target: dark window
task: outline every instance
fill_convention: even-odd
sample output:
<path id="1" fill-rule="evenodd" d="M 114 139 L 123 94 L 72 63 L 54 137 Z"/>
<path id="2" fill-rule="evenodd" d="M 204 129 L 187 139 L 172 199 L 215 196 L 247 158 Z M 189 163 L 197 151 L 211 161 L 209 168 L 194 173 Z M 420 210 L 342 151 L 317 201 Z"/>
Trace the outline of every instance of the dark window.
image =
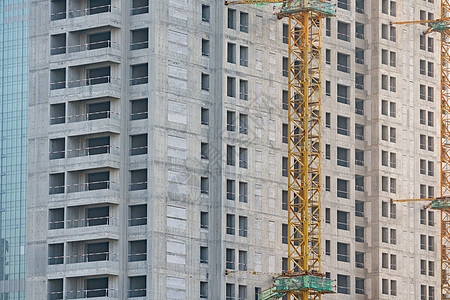
<path id="1" fill-rule="evenodd" d="M 143 49 L 148 48 L 148 43 L 149 35 L 148 28 L 143 28 L 145 29 L 140 29 L 132 30 L 131 33 L 131 42 L 130 49 L 133 50 Z"/>
<path id="2" fill-rule="evenodd" d="M 148 99 L 138 99 L 136 100 L 131 100 L 131 112 L 130 116 L 131 120 L 135 120 L 146 119 L 148 118 Z"/>
<path id="3" fill-rule="evenodd" d="M 131 11 L 131 14 L 134 15 L 142 14 L 150 12 L 149 11 L 149 1 L 147 0 L 133 0 Z"/>

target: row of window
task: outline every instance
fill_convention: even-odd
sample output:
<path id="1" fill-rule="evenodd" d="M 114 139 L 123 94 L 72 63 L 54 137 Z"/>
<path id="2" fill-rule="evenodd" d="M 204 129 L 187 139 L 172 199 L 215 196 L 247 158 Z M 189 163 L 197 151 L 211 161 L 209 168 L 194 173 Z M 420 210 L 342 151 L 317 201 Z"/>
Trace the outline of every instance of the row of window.
<path id="1" fill-rule="evenodd" d="M 386 75 L 382 74 L 381 83 L 381 88 L 384 90 L 392 92 L 396 92 L 396 77 Z"/>
<path id="2" fill-rule="evenodd" d="M 420 38 L 420 50 L 427 50 L 432 53 L 434 52 L 434 38 L 430 37 L 426 37 L 425 35 L 421 35 Z"/>
<path id="3" fill-rule="evenodd" d="M 382 265 L 381 267 L 386 269 L 397 270 L 397 256 L 394 254 L 382 253 Z M 390 264 L 389 261 L 389 257 L 390 259 Z"/>
<path id="4" fill-rule="evenodd" d="M 389 41 L 396 42 L 396 27 L 392 26 L 394 25 L 382 24 L 381 27 L 381 35 L 382 39 L 391 40 Z"/>
<path id="5" fill-rule="evenodd" d="M 345 116 L 337 115 L 336 121 L 337 125 L 337 134 L 348 136 L 350 136 L 350 118 Z M 355 139 L 358 140 L 364 140 L 364 125 L 356 123 L 355 124 Z M 326 113 L 325 120 L 326 126 L 327 128 L 331 128 L 331 115 L 330 113 Z"/>
<path id="6" fill-rule="evenodd" d="M 237 48 L 235 43 L 228 42 L 227 47 L 227 62 L 232 64 L 236 64 L 237 60 L 236 50 Z M 241 66 L 248 67 L 249 55 L 248 47 L 246 46 L 240 45 L 239 48 L 239 63 Z M 204 53 L 203 50 L 202 53 Z"/>
<path id="7" fill-rule="evenodd" d="M 337 39 L 344 41 L 350 42 L 351 38 L 351 24 L 346 22 L 338 21 L 337 24 Z M 358 39 L 364 39 L 365 37 L 365 33 L 364 24 L 357 22 L 355 22 L 355 37 Z M 331 18 L 327 18 L 326 21 L 325 28 L 326 26 L 326 36 L 331 37 Z"/>
<path id="8" fill-rule="evenodd" d="M 425 209 L 421 209 L 420 212 L 420 224 L 425 225 L 427 224 L 427 212 Z M 428 210 L 428 226 L 434 226 L 435 224 L 434 216 L 434 212 L 430 210 Z"/>
<path id="9" fill-rule="evenodd" d="M 389 229 L 385 227 L 382 227 L 381 235 L 381 239 L 383 243 L 389 243 L 394 245 L 397 244 L 397 234 L 396 229 Z"/>
<path id="10" fill-rule="evenodd" d="M 382 282 L 382 294 L 387 295 L 396 296 L 397 294 L 397 282 L 396 280 L 392 280 L 384 279 L 383 277 Z M 390 280 L 390 284 L 389 283 Z M 390 289 L 389 287 L 390 286 Z"/>
<path id="11" fill-rule="evenodd" d="M 58 55 L 68 53 L 73 53 L 98 49 L 110 48 L 120 50 L 120 46 L 115 40 L 114 42 L 115 31 L 103 31 L 105 32 L 86 33 L 65 33 L 53 35 L 50 36 L 50 55 Z M 130 31 L 130 50 L 148 49 L 149 45 L 149 28 L 138 28 Z M 73 42 L 68 44 L 68 40 L 74 40 L 79 41 L 80 39 L 85 41 L 85 43 L 80 44 L 80 42 Z M 69 34 L 69 39 L 67 37 Z"/>
<path id="12" fill-rule="evenodd" d="M 355 241 L 357 242 L 364 243 L 365 241 L 365 231 L 363 226 L 355 226 Z M 325 253 L 326 255 L 330 255 L 331 251 L 331 244 L 330 240 L 326 240 L 325 243 Z M 338 223 L 338 225 L 340 224 L 340 229 L 345 230 L 349 230 L 349 225 L 348 227 L 348 225 L 344 223 Z M 348 229 L 342 229 L 344 228 L 348 228 Z"/>
<path id="13" fill-rule="evenodd" d="M 392 168 L 396 168 L 397 163 L 396 162 L 396 153 L 382 150 L 381 153 L 381 158 L 382 166 L 388 166 Z"/>
<path id="14" fill-rule="evenodd" d="M 238 216 L 238 235 L 241 237 L 248 237 L 248 218 L 245 216 Z M 236 220 L 236 216 L 233 214 L 227 214 L 226 217 L 226 233 L 229 235 L 235 235 L 236 228 L 235 226 Z"/>
<path id="15" fill-rule="evenodd" d="M 426 235 L 421 234 L 420 237 L 420 249 L 422 250 L 435 251 L 435 241 L 434 236 L 428 236 L 428 239 Z M 427 240 L 428 242 L 428 249 L 427 246 Z"/>
<path id="16" fill-rule="evenodd" d="M 236 131 L 237 124 L 236 123 L 237 120 L 235 111 L 227 111 L 227 131 L 234 132 Z M 239 119 L 238 117 L 239 123 L 239 133 L 244 134 L 248 134 L 248 114 L 239 113 Z"/>
<path id="17" fill-rule="evenodd" d="M 397 212 L 395 203 L 389 203 L 385 201 L 382 201 L 381 213 L 382 217 L 390 218 L 392 219 L 396 219 L 396 212 Z"/>
<path id="18" fill-rule="evenodd" d="M 240 11 L 239 14 L 239 28 L 240 32 L 248 33 L 249 25 L 249 14 L 245 12 Z M 227 28 L 229 29 L 236 30 L 237 28 L 237 12 L 235 9 L 229 8 L 228 7 Z M 201 6 L 205 8 L 206 5 Z"/>
<path id="19" fill-rule="evenodd" d="M 381 110 L 381 114 L 386 116 L 390 115 L 388 116 L 395 118 L 396 116 L 396 103 L 391 101 L 383 100 L 382 101 Z"/>
<path id="20" fill-rule="evenodd" d="M 101 242 L 95 241 L 83 241 L 79 242 L 48 244 L 48 265 L 69 264 L 88 262 L 111 261 L 118 261 L 118 250 L 114 242 L 106 240 Z M 147 260 L 147 240 L 128 241 L 128 262 L 144 261 Z M 90 226 L 99 226 L 102 220 L 103 219 L 96 219 L 98 220 L 90 219 Z M 102 224 L 110 224 L 109 222 Z M 78 250 L 80 249 L 85 249 L 82 251 Z"/>
<path id="21" fill-rule="evenodd" d="M 66 278 L 66 285 L 78 287 L 73 290 L 68 290 L 64 291 L 64 278 L 49 279 L 47 285 L 48 299 L 66 299 L 66 297 L 70 299 L 89 298 L 119 298 L 119 292 L 114 286 L 114 280 L 110 277 L 81 277 L 76 278 Z M 128 283 L 127 298 L 135 298 L 140 297 L 140 299 L 145 298 L 147 294 L 147 278 L 145 274 L 140 276 L 132 276 L 128 277 Z"/>
<path id="22" fill-rule="evenodd" d="M 381 179 L 381 190 L 384 192 L 389 192 L 395 194 L 396 192 L 396 178 L 390 178 L 386 176 L 382 176 Z"/>
<path id="23" fill-rule="evenodd" d="M 426 260 L 420 260 L 420 271 L 421 275 L 435 276 L 435 265 L 434 261 L 428 261 L 428 264 Z M 427 270 L 427 266 L 428 268 L 428 273 Z"/>
<path id="24" fill-rule="evenodd" d="M 337 229 L 342 230 L 350 230 L 350 213 L 345 211 L 340 210 L 336 210 L 336 224 Z M 364 215 L 364 202 L 357 200 L 355 200 L 355 216 L 359 217 L 363 217 Z M 331 224 L 331 209 L 326 207 L 325 212 L 325 222 L 329 224 Z"/>
<path id="25" fill-rule="evenodd" d="M 337 178 L 337 197 L 342 198 L 348 199 L 350 198 L 349 189 L 349 180 L 345 180 L 343 179 Z M 358 191 L 364 191 L 364 176 L 360 175 L 355 175 L 355 190 Z M 327 191 L 331 191 L 331 177 L 326 175 L 325 180 L 325 190 Z"/>
<path id="26" fill-rule="evenodd" d="M 428 286 L 428 290 L 426 285 L 421 285 L 420 290 L 421 297 L 420 300 L 435 300 L 435 287 L 433 286 Z M 427 291 L 428 293 L 428 299 L 427 296 Z"/>
<path id="27" fill-rule="evenodd" d="M 350 55 L 345 54 L 338 52 L 337 55 L 337 70 L 343 72 L 350 73 Z M 356 47 L 354 52 L 355 54 L 355 63 L 358 64 L 364 65 L 365 61 L 364 49 Z M 326 64 L 331 65 L 331 50 L 326 48 L 325 53 L 325 60 Z"/>
<path id="28" fill-rule="evenodd" d="M 434 186 L 428 186 L 428 187 L 424 184 L 420 184 L 420 198 L 424 199 L 427 198 L 434 198 Z"/>
<path id="29" fill-rule="evenodd" d="M 336 148 L 337 165 L 340 166 L 346 167 L 350 167 L 350 149 L 339 147 Z M 355 149 L 355 165 L 362 166 L 364 166 L 364 152 L 363 150 Z M 331 145 L 327 144 L 325 146 L 325 158 L 328 160 L 332 159 L 331 158 Z"/>
<path id="30" fill-rule="evenodd" d="M 72 193 L 99 190 L 119 190 L 119 183 L 115 181 L 111 176 L 111 171 L 103 171 L 101 172 L 84 172 L 85 180 L 78 182 L 78 174 L 74 174 L 77 172 L 71 172 L 63 173 L 55 173 L 49 174 L 49 194 L 51 195 L 55 194 Z M 147 169 L 138 169 L 136 170 L 130 170 L 129 175 L 130 180 L 129 187 L 129 191 L 143 190 L 147 189 Z M 67 176 L 67 180 L 76 181 L 71 183 L 66 181 Z"/>
<path id="31" fill-rule="evenodd" d="M 337 293 L 342 294 L 350 294 L 350 276 L 347 275 L 337 274 L 336 282 L 337 284 Z M 355 277 L 355 294 L 365 295 L 365 279 L 363 278 Z M 331 274 L 328 272 L 326 272 L 326 278 L 331 278 Z"/>
<path id="32" fill-rule="evenodd" d="M 67 80 L 66 75 L 66 68 L 54 69 L 50 70 L 50 89 L 53 90 L 69 88 L 75 88 L 85 86 L 90 86 L 102 84 L 112 84 L 117 86 L 120 85 L 120 79 L 112 75 L 112 66 L 100 67 L 91 66 L 89 69 L 84 70 L 84 67 L 80 66 L 76 66 L 74 67 L 69 67 L 69 71 L 73 71 L 73 75 L 79 77 L 72 80 Z M 129 85 L 133 86 L 135 85 L 148 84 L 148 63 L 142 64 L 130 65 L 130 74 Z"/>
<path id="33" fill-rule="evenodd" d="M 382 125 L 381 132 L 381 137 L 383 141 L 389 141 L 392 143 L 396 143 L 397 139 L 396 138 L 396 128 L 392 127 L 389 127 L 385 125 Z"/>
<path id="34" fill-rule="evenodd" d="M 396 7 L 396 2 L 394 1 L 382 0 L 382 13 L 384 14 L 388 14 L 393 17 L 397 16 L 396 15 L 396 11 L 397 11 Z"/>
<path id="35" fill-rule="evenodd" d="M 336 282 L 337 284 L 337 292 L 340 294 L 350 294 L 350 276 L 347 275 L 337 274 Z M 397 296 L 397 281 L 384 278 L 382 278 L 381 285 L 381 291 L 383 295 Z M 431 286 L 421 285 L 420 288 L 420 300 L 435 300 L 435 287 Z M 355 294 L 364 295 L 365 293 L 364 282 L 364 278 L 355 277 Z M 234 300 L 236 295 L 235 292 L 235 285 L 227 282 L 226 287 L 226 300 Z M 207 282 L 200 282 L 200 298 L 207 298 L 208 292 L 208 287 Z M 239 285 L 239 290 L 238 299 L 247 299 L 247 286 L 243 285 Z M 391 262 L 390 267 L 393 271 L 396 269 L 397 259 L 395 255 L 391 254 Z M 387 253 L 383 253 L 383 263 L 386 261 L 384 268 L 387 268 Z M 261 292 L 261 288 L 255 287 L 255 296 Z M 331 274 L 327 272 L 325 277 L 330 278 Z M 434 262 L 432 266 L 434 270 Z"/>
<path id="36" fill-rule="evenodd" d="M 350 8 L 350 0 L 338 0 L 337 5 L 338 8 L 345 10 L 349 10 Z M 365 1 L 363 0 L 357 0 L 355 4 L 355 11 L 362 14 L 363 12 L 364 14 Z"/>
<path id="37" fill-rule="evenodd" d="M 106 154 L 119 155 L 120 151 L 119 147 L 112 145 L 111 136 L 104 136 L 102 137 L 82 138 L 84 139 L 76 138 L 68 138 L 68 142 L 79 146 L 72 149 L 66 149 L 66 138 L 50 139 L 50 149 L 49 160 L 60 159 L 67 157 L 70 158 Z M 130 142 L 129 155 L 131 156 L 148 154 L 148 134 L 139 134 L 137 135 L 130 135 Z M 115 140 L 113 136 L 113 141 Z"/>
<path id="38" fill-rule="evenodd" d="M 350 263 L 350 244 L 338 242 L 337 241 L 336 246 L 337 261 Z M 325 247 L 325 253 L 328 257 L 329 256 L 331 255 L 331 244 L 329 240 L 326 240 Z M 355 259 L 356 261 L 356 253 L 362 253 L 360 252 L 355 252 Z M 362 265 L 364 265 L 364 261 L 362 261 Z M 356 262 L 355 263 L 355 265 L 359 265 Z M 361 259 L 360 257 L 357 259 Z"/>
<path id="39" fill-rule="evenodd" d="M 235 300 L 236 295 L 235 284 L 230 283 L 226 283 L 226 300 Z M 237 296 L 239 300 L 243 300 L 247 299 L 247 286 L 245 285 L 238 285 L 238 291 Z M 261 292 L 261 288 L 257 287 L 255 287 L 255 299 L 257 299 L 257 295 Z M 203 298 L 207 298 L 205 297 L 200 297 Z"/>
<path id="40" fill-rule="evenodd" d="M 434 150 L 434 137 L 430 136 L 427 137 L 426 135 L 420 134 L 419 139 L 420 139 L 419 148 L 423 150 L 427 150 L 433 152 Z"/>
<path id="41" fill-rule="evenodd" d="M 84 218 L 69 218 L 68 216 L 76 213 L 77 208 L 67 207 L 69 208 L 59 208 L 49 209 L 49 230 L 52 230 L 68 228 L 75 228 L 92 226 L 109 225 L 118 226 L 117 218 L 111 215 L 110 206 L 103 206 L 101 207 L 85 207 L 85 213 Z M 128 226 L 139 226 L 147 224 L 147 204 L 140 204 L 138 205 L 130 205 L 128 208 Z M 202 221 L 208 223 L 207 212 L 205 217 L 202 213 Z M 65 218 L 65 211 L 67 216 Z"/>
<path id="42" fill-rule="evenodd" d="M 421 75 L 426 75 L 430 77 L 434 77 L 434 63 L 429 61 L 428 62 L 424 60 L 421 59 L 419 62 L 419 70 Z"/>
<path id="43" fill-rule="evenodd" d="M 120 120 L 120 112 L 114 111 L 111 107 L 111 101 L 81 101 L 76 103 L 69 103 L 69 106 L 66 103 L 50 104 L 50 125 L 68 123 L 72 123 L 102 119 L 113 119 Z M 144 98 L 142 99 L 134 99 L 130 100 L 131 111 L 130 116 L 130 120 L 148 119 L 148 98 Z M 85 113 L 77 113 L 69 114 L 66 110 L 67 107 L 69 111 L 77 112 L 78 111 L 85 111 Z"/>
<path id="44" fill-rule="evenodd" d="M 235 249 L 227 248 L 226 249 L 226 269 L 231 270 L 235 270 L 236 266 L 236 259 L 235 255 L 236 251 Z M 241 271 L 247 271 L 247 251 L 242 250 L 238 250 L 238 260 L 239 258 L 238 265 L 238 270 Z"/>
<path id="45" fill-rule="evenodd" d="M 228 166 L 236 166 L 236 147 L 233 145 L 227 145 L 227 151 L 226 155 L 227 159 L 226 160 Z M 243 147 L 239 147 L 239 167 L 247 169 L 248 167 L 248 149 Z"/>
<path id="46" fill-rule="evenodd" d="M 110 0 L 100 0 L 89 2 L 82 6 L 74 5 L 69 6 L 69 10 L 66 1 L 62 0 L 55 0 L 51 2 L 51 21 L 66 19 L 67 17 L 72 18 L 80 17 L 88 15 L 94 15 L 104 13 L 120 13 L 119 8 L 116 6 L 112 5 Z M 135 15 L 147 13 L 149 12 L 149 0 L 132 0 L 131 7 L 131 15 Z"/>
<path id="47" fill-rule="evenodd" d="M 433 176 L 434 176 L 434 162 L 430 161 L 427 162 L 426 160 L 420 159 L 420 164 L 419 162 L 420 168 L 420 174 L 424 175 Z"/>
<path id="48" fill-rule="evenodd" d="M 350 87 L 346 85 L 341 84 L 337 84 L 336 89 L 336 98 L 338 103 L 346 104 L 350 104 Z M 364 104 L 362 99 L 355 98 L 355 113 L 362 115 L 364 111 Z M 331 83 L 330 81 L 326 81 L 325 86 L 326 96 L 331 96 Z"/>
<path id="49" fill-rule="evenodd" d="M 433 102 L 434 100 L 434 87 L 430 86 L 427 87 L 427 86 L 421 84 L 419 87 L 419 96 L 421 100 L 426 100 L 426 98 L 429 102 Z"/>

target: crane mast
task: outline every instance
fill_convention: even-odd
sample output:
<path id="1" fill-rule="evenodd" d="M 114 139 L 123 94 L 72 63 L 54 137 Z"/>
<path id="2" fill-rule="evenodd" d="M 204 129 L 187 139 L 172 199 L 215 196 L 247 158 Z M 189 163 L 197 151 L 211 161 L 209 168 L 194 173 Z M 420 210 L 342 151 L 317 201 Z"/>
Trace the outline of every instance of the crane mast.
<path id="1" fill-rule="evenodd" d="M 445 24 L 445 29 L 441 30 L 441 197 L 450 196 L 450 29 L 448 25 L 448 21 L 443 21 Z M 450 271 L 450 208 L 448 207 L 445 209 L 441 209 L 441 291 L 442 299 L 449 299 L 450 295 L 450 275 L 448 271 Z M 441 0 L 441 19 L 450 17 L 450 0 Z"/>
<path id="2" fill-rule="evenodd" d="M 281 5 L 280 10 L 277 14 L 279 18 L 288 17 L 289 21 L 289 108 L 288 112 L 289 136 L 288 156 L 289 160 L 289 173 L 288 188 L 289 192 L 288 211 L 288 253 L 289 269 L 288 273 L 275 279 L 275 286 L 259 294 L 259 299 L 274 299 L 288 294 L 290 299 L 302 300 L 315 299 L 321 299 L 321 294 L 333 292 L 332 281 L 323 275 L 321 269 L 321 51 L 322 47 L 321 40 L 322 19 L 335 15 L 335 6 L 327 2 L 316 0 L 240 0 L 238 1 L 225 1 L 225 4 L 244 4 L 277 3 Z"/>

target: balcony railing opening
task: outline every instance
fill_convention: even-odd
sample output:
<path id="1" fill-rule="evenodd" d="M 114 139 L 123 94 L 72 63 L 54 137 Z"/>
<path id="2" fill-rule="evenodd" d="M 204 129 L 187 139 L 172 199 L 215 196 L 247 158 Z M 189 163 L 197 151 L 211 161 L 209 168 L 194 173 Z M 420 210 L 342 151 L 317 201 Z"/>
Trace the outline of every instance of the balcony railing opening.
<path id="1" fill-rule="evenodd" d="M 71 88 L 87 86 L 102 84 L 114 84 L 118 85 L 120 81 L 120 79 L 115 77 L 109 76 L 100 76 L 98 77 L 90 77 L 90 78 L 74 80 L 68 81 L 68 87 Z M 65 82 L 54 82 L 56 83 L 51 83 L 55 85 L 52 89 L 63 88 L 65 88 Z"/>
<path id="2" fill-rule="evenodd" d="M 148 99 L 139 99 L 137 100 L 132 100 L 131 103 L 131 110 L 130 119 L 133 120 L 147 119 L 148 117 Z"/>
<path id="3" fill-rule="evenodd" d="M 85 263 L 89 262 L 108 261 L 118 261 L 118 254 L 109 252 L 92 252 L 94 253 L 90 253 L 75 255 L 71 255 L 66 257 L 67 264 Z"/>
<path id="4" fill-rule="evenodd" d="M 143 261 L 147 260 L 147 241 L 145 240 L 142 240 L 138 241 L 130 241 L 129 244 L 129 254 L 128 261 L 130 262 Z"/>
<path id="5" fill-rule="evenodd" d="M 147 205 L 145 204 L 141 204 L 143 205 L 138 205 L 130 206 L 130 211 L 129 226 L 135 226 L 146 225 L 147 223 Z"/>
<path id="6" fill-rule="evenodd" d="M 93 0 L 89 1 L 89 7 L 82 9 L 72 10 L 68 12 L 69 16 L 69 18 L 74 18 L 104 13 L 108 13 L 113 12 L 113 11 L 118 12 L 118 8 L 116 6 L 112 6 L 110 0 Z"/>
<path id="7" fill-rule="evenodd" d="M 112 217 L 108 216 L 104 216 L 102 217 L 96 217 L 79 219 L 67 220 L 67 228 L 71 228 L 88 227 L 92 226 L 109 225 L 113 225 L 117 226 L 118 222 L 117 218 Z"/>
<path id="8" fill-rule="evenodd" d="M 147 169 L 144 169 L 140 170 L 135 170 L 131 171 L 131 176 L 130 191 L 141 190 L 147 189 Z"/>
<path id="9" fill-rule="evenodd" d="M 130 49 L 132 50 L 136 50 L 148 48 L 148 41 L 149 37 L 148 28 L 143 28 L 145 29 L 139 29 L 131 31 L 131 42 Z"/>
<path id="10" fill-rule="evenodd" d="M 141 64 L 139 65 L 131 66 L 131 73 L 130 85 L 134 85 L 147 84 L 148 82 L 148 64 Z"/>
<path id="11" fill-rule="evenodd" d="M 67 9 L 66 4 L 66 0 L 54 0 L 50 2 L 51 6 L 51 19 L 52 21 L 56 20 L 65 19 L 66 17 L 66 11 Z"/>
<path id="12" fill-rule="evenodd" d="M 50 123 L 51 125 L 56 124 L 62 124 L 66 122 L 66 116 L 65 107 L 65 103 L 59 103 L 61 104 L 56 104 L 50 105 Z"/>
<path id="13" fill-rule="evenodd" d="M 133 0 L 133 4 L 131 10 L 131 15 L 135 15 L 144 14 L 149 12 L 149 1 L 147 0 Z"/>
<path id="14" fill-rule="evenodd" d="M 118 295 L 119 295 L 118 290 L 114 289 L 102 288 L 94 288 L 90 289 L 73 291 L 67 291 L 66 294 L 67 299 L 77 299 L 94 298 L 99 297 L 112 298 L 117 299 Z"/>

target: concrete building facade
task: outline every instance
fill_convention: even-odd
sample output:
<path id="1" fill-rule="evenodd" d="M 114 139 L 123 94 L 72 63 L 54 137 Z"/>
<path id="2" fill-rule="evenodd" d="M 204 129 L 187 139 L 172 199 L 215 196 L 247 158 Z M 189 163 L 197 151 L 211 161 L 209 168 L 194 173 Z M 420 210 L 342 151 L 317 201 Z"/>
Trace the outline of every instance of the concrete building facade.
<path id="1" fill-rule="evenodd" d="M 90 0 L 33 0 L 30 11 L 30 106 L 28 232 L 27 299 L 137 298 L 142 299 L 255 299 L 257 292 L 272 285 L 272 274 L 287 270 L 287 26 L 273 15 L 272 7 L 224 6 L 223 1 L 193 0 Z M 439 194 L 439 37 L 421 34 L 425 26 L 393 27 L 389 21 L 430 17 L 439 11 L 439 4 L 425 1 L 339 0 L 336 17 L 323 22 L 323 208 L 323 272 L 336 281 L 338 294 L 325 296 L 329 299 L 439 299 L 439 213 L 423 210 L 420 203 L 390 204 L 390 198 L 414 198 Z M 241 272 L 225 275 L 227 269 Z M 255 276 L 245 271 L 263 272 Z"/>

